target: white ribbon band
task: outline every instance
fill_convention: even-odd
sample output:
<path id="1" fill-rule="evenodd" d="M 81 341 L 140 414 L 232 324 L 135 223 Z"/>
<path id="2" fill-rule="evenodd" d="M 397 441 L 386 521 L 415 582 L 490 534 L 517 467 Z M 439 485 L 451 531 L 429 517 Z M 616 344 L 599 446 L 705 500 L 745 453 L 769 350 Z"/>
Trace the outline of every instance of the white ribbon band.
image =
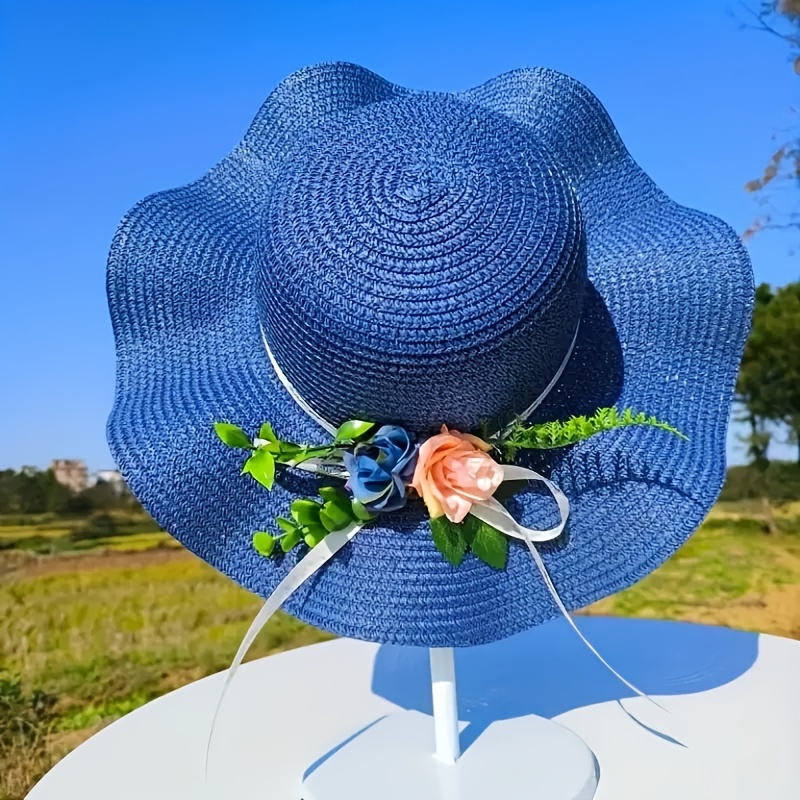
<path id="1" fill-rule="evenodd" d="M 294 401 L 307 415 L 325 430 L 332 435 L 336 434 L 338 428 L 316 412 L 295 388 L 277 362 L 267 340 L 263 327 L 261 329 L 262 340 L 271 364 L 275 372 L 281 383 Z"/>
<path id="2" fill-rule="evenodd" d="M 260 327 L 261 337 L 269 360 L 279 380 L 290 396 L 298 406 L 302 410 L 321 427 L 333 436 L 338 430 L 337 426 L 327 420 L 315 411 L 296 389 L 278 363 L 266 337 L 264 329 Z M 561 363 L 552 379 L 544 389 L 524 411 L 514 417 L 511 422 L 495 434 L 493 438 L 502 438 L 515 425 L 521 422 L 525 422 L 547 397 L 560 379 L 574 351 L 580 327 L 580 319 L 574 331 L 573 337 Z"/>

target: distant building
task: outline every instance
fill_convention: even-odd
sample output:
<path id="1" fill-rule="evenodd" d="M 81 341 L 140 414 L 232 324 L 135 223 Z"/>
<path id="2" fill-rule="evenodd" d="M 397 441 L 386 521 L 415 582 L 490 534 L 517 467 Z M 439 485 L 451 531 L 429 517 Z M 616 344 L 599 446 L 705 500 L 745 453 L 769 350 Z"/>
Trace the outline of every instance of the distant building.
<path id="1" fill-rule="evenodd" d="M 88 484 L 88 470 L 83 460 L 61 459 L 54 459 L 50 467 L 57 481 L 66 486 L 75 492 L 80 492 L 87 488 Z"/>
<path id="2" fill-rule="evenodd" d="M 115 469 L 106 469 L 104 470 L 99 470 L 89 479 L 90 485 L 94 485 L 99 481 L 109 484 L 114 487 L 117 492 L 121 492 L 125 488 L 125 483 L 123 478 L 119 471 Z"/>

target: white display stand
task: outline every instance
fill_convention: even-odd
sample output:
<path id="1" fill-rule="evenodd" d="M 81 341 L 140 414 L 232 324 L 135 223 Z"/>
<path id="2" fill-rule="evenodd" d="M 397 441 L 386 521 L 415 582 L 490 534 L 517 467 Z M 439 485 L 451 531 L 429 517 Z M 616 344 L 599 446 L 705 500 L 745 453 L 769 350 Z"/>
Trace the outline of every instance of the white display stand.
<path id="1" fill-rule="evenodd" d="M 413 710 L 390 714 L 355 735 L 309 770 L 302 783 L 302 800 L 483 800 L 490 798 L 509 800 L 530 800 L 533 796 L 552 800 L 593 800 L 597 788 L 598 772 L 595 758 L 588 746 L 573 732 L 551 720 L 531 715 L 492 724 L 461 756 L 453 648 L 430 649 L 433 718 Z"/>
<path id="2" fill-rule="evenodd" d="M 800 641 L 687 623 L 583 616 L 579 627 L 616 667 L 671 712 L 666 716 L 643 698 L 634 697 L 596 662 L 564 620 L 558 620 L 494 643 L 456 651 L 464 751 L 454 769 L 444 768 L 440 774 L 455 781 L 480 748 L 503 736 L 524 751 L 514 767 L 525 766 L 538 757 L 526 727 L 535 713 L 552 720 L 590 746 L 601 771 L 595 800 L 796 800 L 800 795 Z M 425 761 L 430 766 L 434 739 L 425 651 L 339 638 L 245 663 L 237 675 L 221 716 L 209 776 L 205 776 L 208 730 L 227 673 L 201 679 L 150 702 L 99 731 L 58 763 L 30 792 L 30 800 L 301 800 L 303 776 L 309 783 L 356 733 L 365 734 L 391 717 L 424 713 Z M 531 765 L 527 800 L 549 800 L 541 774 L 535 776 Z M 369 800 L 392 797 L 392 772 Z M 502 785 L 505 761 L 490 765 L 493 786 Z M 480 800 L 503 800 L 494 791 Z M 354 774 L 370 767 L 362 762 Z"/>

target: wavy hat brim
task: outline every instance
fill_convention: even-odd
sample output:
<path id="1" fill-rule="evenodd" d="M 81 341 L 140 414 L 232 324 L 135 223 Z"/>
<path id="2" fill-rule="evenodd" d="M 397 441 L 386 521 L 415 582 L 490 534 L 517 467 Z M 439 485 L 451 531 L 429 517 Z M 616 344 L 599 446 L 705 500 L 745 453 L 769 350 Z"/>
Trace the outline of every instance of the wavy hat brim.
<path id="1" fill-rule="evenodd" d="M 736 375 L 750 319 L 753 290 L 750 262 L 736 234 L 718 219 L 677 205 L 663 194 L 629 156 L 602 105 L 582 84 L 549 69 L 512 71 L 455 97 L 526 124 L 558 156 L 578 195 L 585 226 L 590 290 L 574 353 L 559 384 L 536 413 L 535 420 L 560 419 L 611 404 L 643 410 L 677 426 L 689 440 L 644 428 L 605 433 L 564 451 L 529 457 L 529 462 L 548 472 L 570 499 L 571 513 L 566 535 L 541 551 L 564 604 L 572 611 L 633 584 L 665 561 L 694 531 L 716 499 L 724 479 L 726 432 Z M 240 473 L 242 454 L 221 445 L 212 422 L 228 419 L 253 432 L 267 419 L 284 439 L 312 443 L 326 441 L 326 434 L 298 408 L 271 368 L 260 334 L 252 278 L 257 262 L 258 207 L 300 125 L 409 92 L 357 66 L 337 63 L 308 68 L 292 75 L 269 96 L 240 145 L 203 178 L 187 186 L 149 196 L 126 215 L 115 236 L 109 257 L 108 294 L 118 356 L 116 397 L 108 424 L 109 445 L 125 479 L 156 521 L 202 559 L 254 592 L 267 597 L 297 560 L 297 554 L 276 561 L 263 558 L 252 548 L 252 532 L 269 527 L 296 497 L 314 495 L 317 479 L 283 470 L 272 493 Z M 473 645 L 500 639 L 559 614 L 524 546 L 511 545 L 507 569 L 498 572 L 471 556 L 455 569 L 436 551 L 422 504 L 412 504 L 402 511 L 383 516 L 291 597 L 285 609 L 310 624 L 353 638 L 427 646 Z M 526 527 L 548 527 L 556 522 L 553 503 L 532 489 L 514 496 L 508 507 Z"/>

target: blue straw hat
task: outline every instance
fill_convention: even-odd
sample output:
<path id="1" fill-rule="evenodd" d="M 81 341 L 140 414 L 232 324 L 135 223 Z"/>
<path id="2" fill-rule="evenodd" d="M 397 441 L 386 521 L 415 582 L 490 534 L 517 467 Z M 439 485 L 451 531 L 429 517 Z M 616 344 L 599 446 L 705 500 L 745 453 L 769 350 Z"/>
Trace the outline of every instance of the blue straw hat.
<path id="1" fill-rule="evenodd" d="M 611 406 L 640 408 L 676 426 L 689 441 L 646 427 L 612 431 L 562 450 L 518 454 L 516 462 L 545 472 L 569 498 L 572 512 L 564 535 L 540 548 L 553 582 L 568 609 L 577 609 L 637 582 L 667 559 L 697 527 L 716 498 L 724 478 L 726 429 L 737 370 L 749 323 L 753 292 L 750 262 L 735 233 L 723 222 L 670 201 L 631 159 L 600 102 L 578 82 L 548 69 L 515 70 L 461 94 L 402 89 L 355 65 L 338 63 L 302 69 L 282 82 L 267 99 L 241 143 L 203 178 L 187 186 L 149 196 L 127 213 L 114 239 L 109 257 L 108 293 L 118 357 L 116 396 L 108 425 L 109 444 L 123 475 L 153 517 L 189 549 L 248 589 L 266 597 L 302 556 L 301 548 L 270 560 L 252 548 L 253 531 L 268 529 L 296 498 L 315 493 L 320 477 L 280 468 L 271 492 L 241 473 L 242 454 L 222 445 L 212 425 L 223 419 L 254 433 L 267 419 L 281 438 L 315 445 L 331 439 L 313 415 L 338 424 L 354 418 L 401 426 L 423 440 L 444 424 L 461 431 L 506 425 L 564 371 L 530 420 L 557 420 Z M 512 542 L 504 570 L 493 568 L 471 554 L 456 568 L 437 551 L 423 504 L 414 499 L 400 509 L 383 514 L 290 597 L 285 609 L 310 624 L 357 639 L 431 646 L 472 645 L 503 638 L 559 614 L 525 547 Z M 523 526 L 546 527 L 557 520 L 551 498 L 529 487 L 507 500 L 508 509 Z"/>

